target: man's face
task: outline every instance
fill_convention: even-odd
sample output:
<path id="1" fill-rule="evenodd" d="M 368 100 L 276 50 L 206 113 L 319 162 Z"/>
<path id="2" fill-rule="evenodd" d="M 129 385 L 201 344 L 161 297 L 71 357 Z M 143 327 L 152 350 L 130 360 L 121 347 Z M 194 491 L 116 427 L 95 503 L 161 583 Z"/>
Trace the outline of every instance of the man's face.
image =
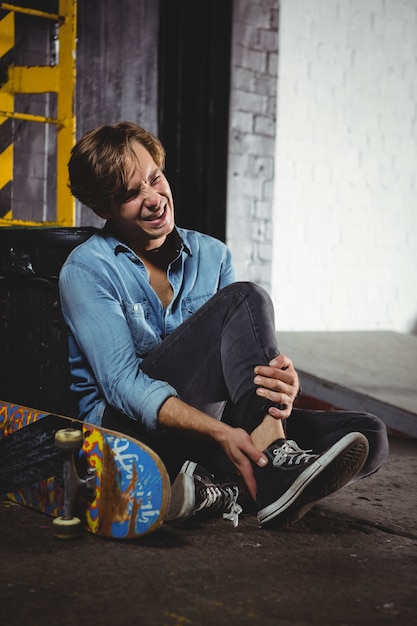
<path id="1" fill-rule="evenodd" d="M 134 250 L 140 252 L 161 246 L 167 235 L 174 229 L 174 210 L 172 194 L 169 184 L 161 170 L 155 163 L 149 152 L 140 143 L 134 143 L 134 151 L 138 160 L 132 164 L 132 174 L 128 184 L 127 193 L 121 204 L 113 207 L 102 215 L 112 223 L 122 238 Z"/>

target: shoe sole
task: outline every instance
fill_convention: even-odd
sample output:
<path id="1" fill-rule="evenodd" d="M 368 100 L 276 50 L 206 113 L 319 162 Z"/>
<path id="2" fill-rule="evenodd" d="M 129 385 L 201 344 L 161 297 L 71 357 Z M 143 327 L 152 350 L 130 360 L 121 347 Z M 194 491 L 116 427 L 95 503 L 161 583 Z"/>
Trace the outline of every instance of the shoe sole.
<path id="1" fill-rule="evenodd" d="M 293 522 L 302 518 L 315 503 L 344 486 L 362 469 L 368 455 L 369 447 L 366 437 L 359 433 L 349 433 L 325 452 L 301 474 L 298 477 L 289 490 L 275 502 L 258 512 L 257 518 L 261 525 L 281 524 Z"/>
<path id="2" fill-rule="evenodd" d="M 170 506 L 164 521 L 185 521 L 193 514 L 195 506 L 195 487 L 193 475 L 197 464 L 191 461 L 186 461 L 183 465 L 179 473 L 175 479 L 171 487 L 171 499 Z"/>

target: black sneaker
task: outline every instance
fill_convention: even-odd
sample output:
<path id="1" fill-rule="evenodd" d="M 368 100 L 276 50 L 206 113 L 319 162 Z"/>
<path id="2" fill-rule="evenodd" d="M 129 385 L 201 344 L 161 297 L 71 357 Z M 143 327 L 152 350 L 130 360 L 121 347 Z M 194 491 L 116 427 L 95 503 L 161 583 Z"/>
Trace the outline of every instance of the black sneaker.
<path id="1" fill-rule="evenodd" d="M 265 452 L 270 461 L 265 468 L 255 467 L 255 476 L 257 483 L 257 517 L 261 525 L 286 523 L 298 520 L 319 500 L 347 484 L 362 469 L 367 457 L 369 448 L 367 438 L 360 433 L 354 432 L 345 436 L 320 455 L 300 449 L 294 441 L 281 439 L 270 445 Z"/>
<path id="2" fill-rule="evenodd" d="M 197 463 L 187 460 L 183 465 L 171 488 L 171 502 L 166 521 L 177 522 L 183 522 L 196 515 L 200 520 L 223 515 L 224 519 L 232 520 L 234 526 L 238 526 L 238 517 L 243 509 L 236 503 L 239 495 L 239 489 L 237 485 L 232 483 L 219 484 L 214 482 L 214 476 Z"/>

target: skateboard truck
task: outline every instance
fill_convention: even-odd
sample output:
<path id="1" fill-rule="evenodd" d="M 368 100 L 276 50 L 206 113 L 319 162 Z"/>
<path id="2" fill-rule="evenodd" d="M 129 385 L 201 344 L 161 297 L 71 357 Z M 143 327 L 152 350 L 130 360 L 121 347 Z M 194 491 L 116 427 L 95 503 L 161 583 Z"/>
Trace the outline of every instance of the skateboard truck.
<path id="1" fill-rule="evenodd" d="M 73 515 L 74 508 L 77 497 L 82 489 L 94 492 L 95 486 L 95 470 L 91 468 L 87 471 L 87 476 L 84 480 L 80 478 L 77 471 L 75 461 L 76 454 L 81 448 L 83 444 L 83 435 L 81 430 L 70 428 L 58 430 L 55 434 L 55 446 L 61 450 L 64 456 L 63 467 L 63 481 L 64 485 L 63 508 L 63 514 L 53 520 L 53 533 L 55 538 L 62 539 L 69 539 L 78 537 L 82 531 L 82 527 L 81 520 Z"/>

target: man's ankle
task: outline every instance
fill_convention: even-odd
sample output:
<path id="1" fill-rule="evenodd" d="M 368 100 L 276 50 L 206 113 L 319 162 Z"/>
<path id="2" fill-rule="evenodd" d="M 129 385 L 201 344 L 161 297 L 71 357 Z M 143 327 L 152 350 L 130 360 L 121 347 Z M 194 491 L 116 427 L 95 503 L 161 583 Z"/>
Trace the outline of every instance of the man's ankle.
<path id="1" fill-rule="evenodd" d="M 281 421 L 274 418 L 270 415 L 266 414 L 261 424 L 252 431 L 251 436 L 252 441 L 255 447 L 261 451 L 265 450 L 276 441 L 280 439 L 285 439 L 284 429 Z"/>

